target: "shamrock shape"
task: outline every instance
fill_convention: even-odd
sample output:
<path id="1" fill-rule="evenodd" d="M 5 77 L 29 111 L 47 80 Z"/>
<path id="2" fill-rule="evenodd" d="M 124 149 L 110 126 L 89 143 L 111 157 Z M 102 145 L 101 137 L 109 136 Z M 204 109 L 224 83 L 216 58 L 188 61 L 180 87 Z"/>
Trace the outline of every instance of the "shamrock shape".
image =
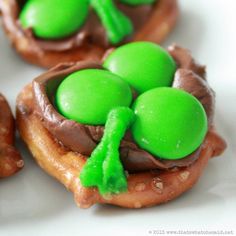
<path id="1" fill-rule="evenodd" d="M 28 0 L 22 10 L 20 16 L 20 22 L 24 28 L 32 28 L 36 36 L 46 39 L 58 39 L 69 36 L 79 30 L 88 17 L 89 9 L 91 7 L 95 10 L 107 32 L 107 36 L 111 44 L 116 44 L 122 41 L 122 40 L 133 32 L 133 26 L 131 20 L 118 9 L 112 0 L 69 0 L 71 1 L 63 0 Z M 154 2 L 154 0 L 120 0 L 125 4 L 135 5 L 146 4 L 150 4 Z"/>
<path id="2" fill-rule="evenodd" d="M 68 118 L 84 124 L 95 125 L 105 125 L 104 135 L 99 143 L 88 159 L 80 174 L 80 180 L 83 186 L 88 187 L 96 186 L 101 194 L 116 194 L 127 190 L 127 182 L 124 170 L 119 157 L 119 149 L 120 143 L 127 129 L 130 128 L 131 133 L 135 142 L 142 148 L 148 151 L 157 157 L 165 159 L 174 160 L 180 159 L 188 155 L 197 149 L 202 142 L 207 132 L 207 119 L 206 114 L 202 105 L 197 99 L 190 94 L 181 90 L 174 88 L 170 88 L 172 84 L 176 67 L 174 60 L 164 49 L 152 43 L 144 42 L 138 42 L 125 45 L 115 50 L 107 57 L 103 66 L 108 70 L 94 69 L 87 69 L 76 72 L 68 76 L 60 85 L 57 91 L 56 97 L 56 101 L 59 112 Z M 131 88 L 135 90 L 138 96 L 133 102 Z"/>

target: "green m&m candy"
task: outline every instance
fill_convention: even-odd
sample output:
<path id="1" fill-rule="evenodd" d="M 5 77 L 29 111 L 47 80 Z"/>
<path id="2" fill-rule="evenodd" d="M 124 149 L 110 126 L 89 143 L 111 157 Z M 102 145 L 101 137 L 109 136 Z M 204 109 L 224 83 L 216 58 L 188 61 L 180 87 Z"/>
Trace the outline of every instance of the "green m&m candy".
<path id="1" fill-rule="evenodd" d="M 161 47 L 153 43 L 149 42 L 133 42 L 120 47 L 112 52 L 106 59 L 104 63 L 104 67 L 108 69 L 114 73 L 120 76 L 130 84 L 138 93 L 142 93 L 151 89 L 158 87 L 164 87 L 171 86 L 174 76 L 176 70 L 176 66 L 175 62 L 168 52 Z"/>
<path id="2" fill-rule="evenodd" d="M 118 76 L 113 74 L 109 71 L 96 69 L 84 69 L 74 73 L 65 78 L 58 88 L 56 95 L 56 101 L 57 107 L 60 113 L 69 119 L 75 120 L 80 123 L 94 125 L 100 125 L 105 124 L 107 117 L 108 113 L 115 107 L 122 106 L 129 107 L 132 101 L 132 95 L 131 90 L 128 84 Z"/>
<path id="3" fill-rule="evenodd" d="M 48 39 L 56 39 L 68 36 L 74 33 L 81 27 L 85 20 L 88 14 L 89 4 L 89 0 L 28 0 L 22 10 L 20 16 L 20 22 L 24 28 L 31 28 L 36 36 L 41 38 Z"/>
<path id="4" fill-rule="evenodd" d="M 132 132 L 134 139 L 140 147 L 161 158 L 173 160 L 182 158 L 190 154 L 198 148 L 203 141 L 207 131 L 207 116 L 201 103 L 194 97 L 190 94 L 181 90 L 170 88 L 155 88 L 139 96 L 133 106 L 134 111 L 136 115 L 136 120 L 132 127 Z"/>

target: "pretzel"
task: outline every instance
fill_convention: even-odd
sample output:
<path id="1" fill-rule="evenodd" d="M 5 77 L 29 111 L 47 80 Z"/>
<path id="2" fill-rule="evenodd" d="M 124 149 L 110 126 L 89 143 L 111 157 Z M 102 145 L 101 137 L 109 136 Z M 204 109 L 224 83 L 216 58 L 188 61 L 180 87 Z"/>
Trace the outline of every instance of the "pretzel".
<path id="1" fill-rule="evenodd" d="M 168 170 L 149 171 L 127 175 L 128 187 L 128 191 L 117 195 L 111 195 L 103 196 L 99 194 L 96 188 L 84 188 L 81 184 L 78 176 L 86 161 L 86 157 L 76 152 L 72 152 L 61 145 L 49 132 L 42 124 L 41 119 L 35 114 L 32 86 L 31 84 L 24 88 L 17 98 L 17 123 L 21 136 L 29 148 L 38 164 L 47 172 L 63 184 L 73 193 L 77 205 L 82 208 L 87 208 L 96 203 L 110 204 L 128 208 L 136 208 L 147 207 L 167 202 L 177 197 L 192 187 L 198 180 L 211 157 L 220 155 L 226 147 L 224 140 L 217 134 L 213 127 L 210 128 L 203 144 L 198 160 L 188 167 L 182 168 L 175 168 Z"/>
<path id="2" fill-rule="evenodd" d="M 63 62 L 73 62 L 81 60 L 100 60 L 107 49 L 90 42 L 84 42 L 81 46 L 62 51 L 46 50 L 42 49 L 32 37 L 24 31 L 17 22 L 18 18 L 18 13 L 15 9 L 19 7 L 16 0 L 0 0 L 0 10 L 2 13 L 2 17 L 3 25 L 7 35 L 16 51 L 28 62 L 44 67 L 49 68 Z M 151 14 L 149 19 L 138 32 L 136 32 L 132 38 L 132 41 L 151 41 L 157 43 L 162 42 L 170 32 L 175 25 L 178 15 L 178 9 L 177 0 L 159 0 L 157 4 L 154 5 L 153 13 Z"/>
<path id="3" fill-rule="evenodd" d="M 10 176 L 14 174 L 20 170 L 23 167 L 24 163 L 19 153 L 15 148 L 13 145 L 14 143 L 14 136 L 15 130 L 14 125 L 14 121 L 9 105 L 1 93 L 0 95 L 0 178 L 2 178 Z"/>

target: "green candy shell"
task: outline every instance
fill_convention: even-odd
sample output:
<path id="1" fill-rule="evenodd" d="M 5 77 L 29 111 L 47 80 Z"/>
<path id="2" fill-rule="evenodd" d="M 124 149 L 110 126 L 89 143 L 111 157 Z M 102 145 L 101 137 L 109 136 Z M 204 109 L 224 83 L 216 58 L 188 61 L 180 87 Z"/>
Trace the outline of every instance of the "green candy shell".
<path id="1" fill-rule="evenodd" d="M 132 132 L 134 139 L 138 144 L 141 147 L 158 157 L 171 160 L 180 159 L 190 154 L 198 148 L 202 143 L 207 132 L 207 117 L 204 109 L 201 103 L 194 97 L 190 94 L 181 90 L 170 88 L 156 88 L 145 93 L 138 97 L 133 106 L 134 111 L 136 115 L 136 121 L 132 127 Z"/>
<path id="2" fill-rule="evenodd" d="M 168 52 L 161 47 L 153 43 L 149 42 L 133 42 L 120 47 L 112 52 L 106 59 L 104 63 L 104 67 L 123 78 L 125 80 L 139 93 L 142 93 L 151 89 L 158 87 L 164 87 L 171 86 L 174 76 L 176 70 L 176 66 L 175 62 Z"/>
<path id="3" fill-rule="evenodd" d="M 56 101 L 57 107 L 60 113 L 69 119 L 71 119 L 83 124 L 97 125 L 101 125 L 105 124 L 107 117 L 108 113 L 114 108 L 120 106 L 124 106 L 129 107 L 132 101 L 132 93 L 129 85 L 118 76 L 113 74 L 109 71 L 96 69 L 86 69 L 74 73 L 65 78 L 58 88 L 56 95 Z"/>
<path id="4" fill-rule="evenodd" d="M 82 25 L 85 21 L 86 17 L 88 14 L 89 5 L 89 1 L 85 0 L 29 0 L 25 5 L 22 10 L 20 14 L 20 22 L 24 28 L 31 28 L 36 36 L 40 38 L 49 39 L 59 39 L 70 35 L 76 32 Z"/>

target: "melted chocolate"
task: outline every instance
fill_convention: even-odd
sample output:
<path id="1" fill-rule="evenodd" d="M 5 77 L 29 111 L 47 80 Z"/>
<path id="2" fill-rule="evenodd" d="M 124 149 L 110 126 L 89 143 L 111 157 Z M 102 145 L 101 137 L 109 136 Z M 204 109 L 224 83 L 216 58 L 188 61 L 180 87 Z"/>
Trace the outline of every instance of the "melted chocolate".
<path id="1" fill-rule="evenodd" d="M 213 90 L 209 87 L 208 83 L 204 80 L 198 75 L 193 72 L 193 71 L 185 69 L 178 69 L 175 75 L 174 81 L 172 86 L 186 91 L 196 97 L 202 104 L 205 110 L 208 117 L 208 121 L 209 125 L 211 125 L 213 120 L 215 99 Z"/>
<path id="2" fill-rule="evenodd" d="M 198 75 L 202 78 L 205 79 L 206 75 L 205 66 L 200 65 L 197 63 L 195 61 L 192 57 L 190 51 L 186 49 L 174 44 L 168 48 L 168 50 L 171 56 L 173 57 L 177 64 L 179 68 L 186 69 L 187 69 L 193 72 Z"/>
<path id="3" fill-rule="evenodd" d="M 40 76 L 33 81 L 34 100 L 37 113 L 43 124 L 55 138 L 66 147 L 73 151 L 78 152 L 84 155 L 89 156 L 103 135 L 104 128 L 101 126 L 94 126 L 84 125 L 67 119 L 58 113 L 54 105 L 54 95 L 59 85 L 64 79 L 65 77 L 74 72 L 86 68 L 102 68 L 102 66 L 98 64 L 89 62 L 82 62 L 75 64 L 73 63 L 60 65 L 52 69 L 48 72 Z M 203 105 L 208 116 L 209 125 L 212 121 L 214 102 L 214 94 L 204 79 L 199 75 L 205 75 L 205 73 L 202 66 L 196 64 L 187 50 L 176 46 L 170 48 L 170 50 L 179 67 L 174 78 L 173 86 L 184 90 L 194 95 Z M 133 172 L 157 169 L 167 169 L 175 167 L 185 167 L 190 165 L 198 158 L 201 147 L 200 147 L 190 155 L 180 160 L 163 160 L 153 155 L 138 147 L 133 140 L 129 131 L 128 131 L 121 143 L 120 150 L 121 159 L 126 170 Z M 194 73 L 198 71 L 198 75 Z"/>

